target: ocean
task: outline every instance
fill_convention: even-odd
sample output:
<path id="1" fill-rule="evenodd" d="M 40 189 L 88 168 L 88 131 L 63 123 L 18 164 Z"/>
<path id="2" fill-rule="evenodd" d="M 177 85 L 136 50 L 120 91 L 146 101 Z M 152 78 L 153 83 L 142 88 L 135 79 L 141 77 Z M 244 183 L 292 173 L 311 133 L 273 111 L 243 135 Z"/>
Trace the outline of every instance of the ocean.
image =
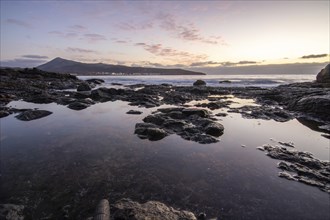
<path id="1" fill-rule="evenodd" d="M 165 83 L 174 85 L 178 86 L 189 86 L 193 84 L 197 79 L 201 79 L 205 81 L 208 86 L 220 87 L 245 87 L 249 86 L 266 87 L 274 87 L 279 85 L 292 83 L 299 82 L 308 82 L 312 81 L 316 79 L 316 75 L 312 74 L 299 74 L 277 75 L 268 75 L 263 75 L 191 75 L 187 76 L 179 75 L 174 76 L 170 75 L 166 75 L 162 76 L 158 75 L 154 75 L 128 76 L 78 76 L 78 78 L 83 79 L 99 78 L 105 80 L 105 84 L 101 86 L 110 87 L 112 83 L 117 83 L 126 85 L 139 84 L 156 84 L 156 85 Z M 229 79 L 230 83 L 227 82 Z"/>

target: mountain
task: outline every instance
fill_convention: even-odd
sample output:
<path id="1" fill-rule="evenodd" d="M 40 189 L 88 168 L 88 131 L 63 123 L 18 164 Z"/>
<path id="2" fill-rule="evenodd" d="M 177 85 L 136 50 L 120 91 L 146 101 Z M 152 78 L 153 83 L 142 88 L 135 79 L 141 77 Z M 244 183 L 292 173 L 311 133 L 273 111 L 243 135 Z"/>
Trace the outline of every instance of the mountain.
<path id="1" fill-rule="evenodd" d="M 132 67 L 120 65 L 115 65 L 99 63 L 84 63 L 68 60 L 58 57 L 50 61 L 37 67 L 38 69 L 51 72 L 68 73 L 76 74 L 81 75 L 88 75 L 111 74 L 113 73 L 118 74 L 123 74 L 127 75 L 136 74 L 140 75 L 144 74 L 157 75 L 205 75 L 205 73 L 186 70 L 180 69 L 169 69 L 159 68 L 137 67 Z"/>

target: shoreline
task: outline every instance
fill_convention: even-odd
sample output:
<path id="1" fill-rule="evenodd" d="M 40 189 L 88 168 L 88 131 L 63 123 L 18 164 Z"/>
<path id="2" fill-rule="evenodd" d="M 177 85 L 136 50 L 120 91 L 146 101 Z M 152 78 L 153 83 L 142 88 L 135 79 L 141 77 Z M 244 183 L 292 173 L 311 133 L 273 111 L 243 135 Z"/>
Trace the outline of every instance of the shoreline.
<path id="1" fill-rule="evenodd" d="M 329 92 L 329 88 L 324 88 L 323 84 L 313 83 L 294 84 L 289 86 L 283 86 L 270 89 L 253 87 L 247 88 L 218 88 L 203 86 L 192 86 L 186 87 L 182 86 L 162 85 L 135 85 L 127 86 L 123 89 L 107 88 L 102 88 L 92 89 L 97 83 L 102 87 L 102 82 L 94 81 L 87 82 L 74 79 L 70 89 L 88 90 L 86 91 L 58 91 L 59 88 L 63 88 L 63 78 L 57 81 L 52 78 L 48 79 L 46 78 L 32 79 L 25 79 L 25 87 L 19 87 L 19 89 L 14 87 L 10 91 L 10 85 L 0 88 L 7 88 L 7 90 L 1 94 L 2 110 L 9 113 L 19 113 L 33 120 L 39 118 L 40 112 L 33 110 L 9 108 L 4 105 L 12 100 L 21 100 L 33 103 L 55 103 L 77 111 L 87 109 L 92 106 L 96 106 L 100 103 L 105 103 L 119 100 L 129 104 L 133 108 L 139 107 L 138 110 L 151 109 L 160 107 L 158 113 L 150 114 L 143 118 L 148 118 L 145 123 L 150 123 L 153 128 L 161 129 L 168 134 L 162 138 L 166 139 L 174 133 L 178 134 L 182 132 L 181 127 L 191 123 L 191 119 L 182 116 L 187 109 L 206 109 L 195 114 L 189 113 L 188 116 L 195 115 L 192 119 L 199 122 L 208 123 L 216 122 L 222 124 L 219 120 L 213 120 L 215 116 L 207 112 L 210 111 L 225 109 L 239 114 L 244 118 L 250 118 L 266 120 L 274 120 L 280 122 L 285 122 L 297 117 L 301 117 L 321 122 L 322 132 L 328 132 L 326 126 L 329 122 L 326 114 L 319 114 L 320 109 L 311 109 L 308 113 L 304 112 L 304 106 L 298 101 L 310 97 L 305 107 L 306 109 L 310 102 L 315 100 L 324 104 L 319 98 L 325 95 Z M 232 107 L 233 102 L 227 96 L 232 96 L 244 99 L 254 99 L 258 105 Z M 190 127 L 186 132 L 189 137 L 197 131 Z M 166 110 L 162 109 L 163 105 L 178 106 Z M 173 120 L 170 124 L 161 122 L 162 120 L 167 121 Z M 198 101 L 188 106 L 187 103 L 192 101 Z M 143 137 L 149 133 L 142 133 Z M 219 135 L 221 138 L 221 133 L 212 133 Z M 224 132 L 226 132 L 226 126 L 224 126 Z M 193 137 L 190 141 L 195 142 Z M 20 80 L 18 76 L 15 81 Z M 284 175 L 284 178 L 291 177 Z M 5 82 L 9 84 L 10 80 Z M 196 130 L 202 130 L 202 127 Z M 55 85 L 59 85 L 57 89 Z M 134 123 L 130 126 L 134 127 Z M 27 93 L 33 91 L 31 94 Z"/>

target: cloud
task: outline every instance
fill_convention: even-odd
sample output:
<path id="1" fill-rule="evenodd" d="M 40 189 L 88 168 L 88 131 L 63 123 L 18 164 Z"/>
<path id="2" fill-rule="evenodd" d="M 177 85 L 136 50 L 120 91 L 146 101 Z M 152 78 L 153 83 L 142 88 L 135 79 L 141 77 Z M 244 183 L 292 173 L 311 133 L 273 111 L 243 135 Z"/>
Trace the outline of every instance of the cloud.
<path id="1" fill-rule="evenodd" d="M 23 55 L 20 57 L 24 58 L 33 59 L 48 59 L 49 57 L 48 56 L 36 55 Z"/>
<path id="2" fill-rule="evenodd" d="M 106 40 L 107 38 L 105 36 L 98 34 L 91 33 L 89 34 L 85 34 L 83 35 L 86 40 L 92 43 Z"/>
<path id="3" fill-rule="evenodd" d="M 69 52 L 80 53 L 96 53 L 98 52 L 94 50 L 79 48 L 69 47 L 65 50 Z"/>
<path id="4" fill-rule="evenodd" d="M 221 64 L 220 62 L 208 61 L 204 61 L 206 62 L 199 62 L 191 63 L 190 65 L 191 67 L 204 66 L 214 65 Z"/>
<path id="5" fill-rule="evenodd" d="M 28 28 L 32 28 L 32 25 L 24 21 L 19 20 L 15 19 L 7 19 L 6 21 L 7 23 L 16 25 L 22 27 Z"/>
<path id="6" fill-rule="evenodd" d="M 160 63 L 156 63 L 147 61 L 143 61 L 141 66 L 155 67 L 158 68 L 179 68 L 186 67 L 185 65 L 181 64 L 177 64 L 165 65 Z"/>
<path id="7" fill-rule="evenodd" d="M 162 57 L 173 60 L 174 61 L 182 63 L 193 62 L 200 62 L 201 60 L 205 60 L 207 57 L 207 55 L 201 54 L 195 54 L 184 51 L 180 51 L 169 47 L 165 47 L 161 44 L 154 44 L 140 43 L 136 43 L 135 46 L 139 46 L 143 48 L 145 50 L 156 56 Z"/>
<path id="8" fill-rule="evenodd" d="M 133 29 L 133 31 L 138 30 L 144 30 L 152 28 L 154 24 L 152 23 L 154 22 L 148 21 L 146 22 L 139 23 L 129 22 L 122 22 L 116 26 L 118 27 L 118 28 L 122 30 L 132 31 Z"/>
<path id="9" fill-rule="evenodd" d="M 199 29 L 195 27 L 196 26 L 192 23 L 184 24 L 179 22 L 175 20 L 174 16 L 170 14 L 160 13 L 157 17 L 157 18 L 160 22 L 160 26 L 161 28 L 174 34 L 175 37 L 181 39 L 188 41 L 196 41 L 208 44 L 216 44 L 227 45 L 225 41 L 223 40 L 221 36 L 214 36 L 208 37 L 202 36 Z"/>
<path id="10" fill-rule="evenodd" d="M 59 37 L 67 39 L 70 39 L 75 38 L 79 36 L 77 33 L 72 32 L 68 32 L 64 33 L 60 31 L 51 31 L 47 33 L 49 33 L 49 34 Z"/>
<path id="11" fill-rule="evenodd" d="M 71 30 L 77 31 L 80 32 L 85 31 L 88 29 L 84 26 L 80 25 L 75 24 L 77 25 L 73 25 L 69 27 Z"/>
<path id="12" fill-rule="evenodd" d="M 227 65 L 227 67 L 230 66 L 245 65 L 252 64 L 257 64 L 260 62 L 254 61 L 240 61 L 238 62 L 222 62 L 221 65 L 222 66 L 226 67 Z"/>
<path id="13" fill-rule="evenodd" d="M 317 55 L 312 54 L 310 55 L 306 55 L 301 57 L 301 59 L 305 59 L 318 58 L 326 57 L 329 55 L 327 54 L 315 54 Z"/>
<path id="14" fill-rule="evenodd" d="M 117 40 L 114 42 L 122 44 L 129 43 L 127 41 L 123 40 Z"/>

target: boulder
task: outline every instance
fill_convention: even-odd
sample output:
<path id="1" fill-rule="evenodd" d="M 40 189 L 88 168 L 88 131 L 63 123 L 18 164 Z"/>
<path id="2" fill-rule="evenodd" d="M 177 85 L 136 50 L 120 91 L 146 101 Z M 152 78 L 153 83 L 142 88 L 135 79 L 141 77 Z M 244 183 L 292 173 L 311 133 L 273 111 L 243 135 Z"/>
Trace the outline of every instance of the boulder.
<path id="1" fill-rule="evenodd" d="M 29 121 L 34 120 L 45 117 L 51 114 L 52 114 L 52 112 L 44 110 L 28 110 L 26 111 L 25 111 L 16 116 L 15 117 L 20 120 L 25 121 Z"/>
<path id="2" fill-rule="evenodd" d="M 135 110 L 129 110 L 129 111 L 125 113 L 127 114 L 133 114 L 138 115 L 143 113 L 143 112 Z"/>
<path id="3" fill-rule="evenodd" d="M 136 134 L 142 139 L 148 139 L 151 141 L 155 141 L 160 140 L 167 136 L 168 135 L 166 131 L 162 129 L 157 127 L 156 125 L 149 123 L 137 123 L 135 127 L 135 134 Z"/>
<path id="4" fill-rule="evenodd" d="M 77 91 L 90 91 L 91 90 L 91 86 L 87 83 L 82 83 L 77 87 Z"/>
<path id="5" fill-rule="evenodd" d="M 198 80 L 194 82 L 193 85 L 196 86 L 205 86 L 206 84 L 206 82 L 202 80 Z"/>
<path id="6" fill-rule="evenodd" d="M 318 117 L 319 118 L 325 120 L 330 121 L 330 116 L 329 112 L 330 106 L 330 94 L 326 94 L 328 95 L 320 95 L 303 97 L 297 101 L 293 102 L 288 106 L 290 110 L 293 110 L 311 114 Z"/>
<path id="7" fill-rule="evenodd" d="M 218 137 L 223 134 L 224 129 L 223 125 L 222 125 L 218 123 L 212 123 L 208 125 L 205 129 L 205 133 L 213 136 Z"/>
<path id="8" fill-rule="evenodd" d="M 129 199 L 121 199 L 115 203 L 112 207 L 111 212 L 111 217 L 115 220 L 127 220 L 131 219 L 138 220 L 152 219 L 173 220 L 196 220 L 195 216 L 192 212 L 181 210 L 177 210 L 162 203 L 157 201 L 149 201 L 145 203 L 141 204 L 133 201 Z"/>
<path id="9" fill-rule="evenodd" d="M 316 81 L 319 83 L 330 83 L 330 64 L 327 65 L 327 66 L 318 73 L 316 77 Z"/>
<path id="10" fill-rule="evenodd" d="M 103 83 L 106 82 L 102 79 L 89 79 L 87 80 L 86 81 L 86 82 L 91 83 L 98 84 L 98 85 Z"/>

